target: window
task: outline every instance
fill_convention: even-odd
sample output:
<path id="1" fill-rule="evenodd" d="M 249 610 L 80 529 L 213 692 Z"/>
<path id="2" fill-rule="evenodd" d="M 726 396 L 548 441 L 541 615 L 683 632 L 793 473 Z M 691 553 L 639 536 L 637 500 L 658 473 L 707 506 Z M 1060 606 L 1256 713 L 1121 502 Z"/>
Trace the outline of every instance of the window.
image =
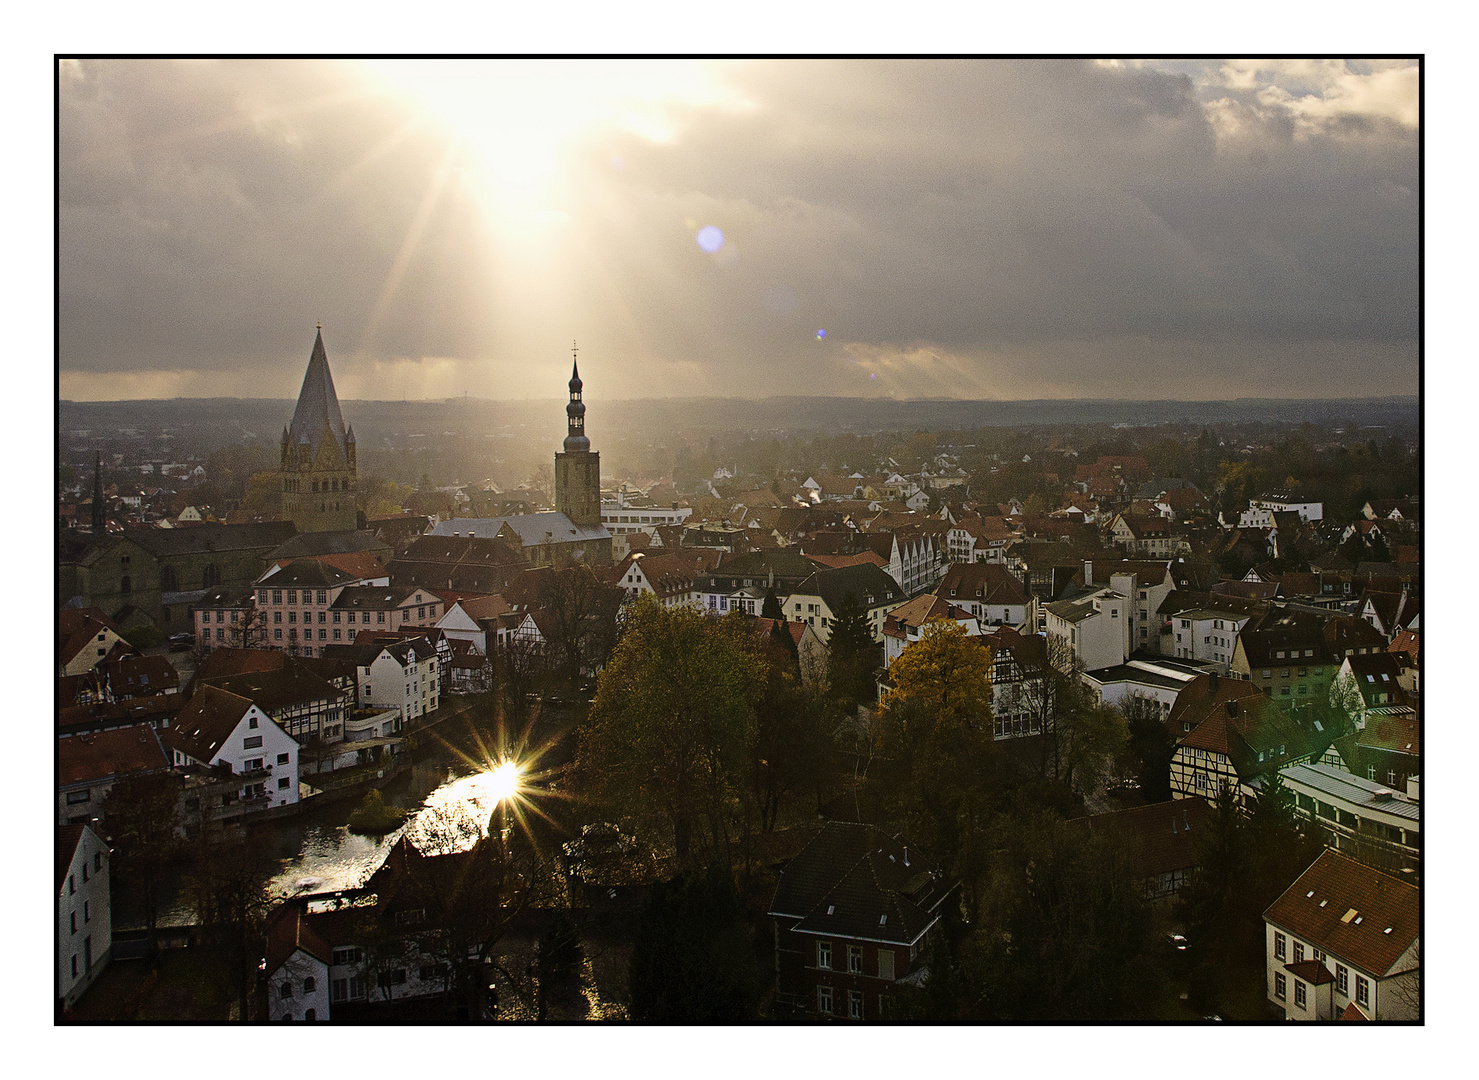
<path id="1" fill-rule="evenodd" d="M 316 1009 L 310 1008 L 305 1011 L 305 1015 L 304 1017 L 305 1021 L 316 1021 Z M 309 982 L 313 982 L 310 978 Z"/>
<path id="2" fill-rule="evenodd" d="M 848 973 L 862 974 L 863 969 L 863 951 L 861 946 L 850 945 L 848 948 Z"/>
<path id="3" fill-rule="evenodd" d="M 289 999 L 293 997 L 293 988 L 291 982 L 285 981 L 280 985 L 280 999 Z"/>
<path id="4" fill-rule="evenodd" d="M 1365 978 L 1358 975 L 1356 978 L 1356 1000 L 1358 1005 L 1370 1007 L 1370 983 Z"/>
<path id="5" fill-rule="evenodd" d="M 333 965 L 340 965 L 357 963 L 362 960 L 362 951 L 359 947 L 348 946 L 334 948 L 331 957 Z"/>
<path id="6" fill-rule="evenodd" d="M 285 752 L 277 755 L 276 764 L 281 765 L 288 764 L 290 760 L 290 753 Z"/>
<path id="7" fill-rule="evenodd" d="M 1338 992 L 1343 996 L 1349 996 L 1349 970 L 1343 965 L 1337 963 L 1335 972 L 1336 978 L 1336 987 Z"/>
<path id="8" fill-rule="evenodd" d="M 444 977 L 447 971 L 447 965 L 444 963 L 434 963 L 436 964 L 424 965 L 420 968 L 419 977 L 422 981 L 427 981 Z"/>
<path id="9" fill-rule="evenodd" d="M 76 954 L 71 955 L 71 974 L 73 978 L 77 977 L 79 973 L 78 968 L 78 959 Z"/>
<path id="10" fill-rule="evenodd" d="M 376 623 L 383 623 L 385 620 L 385 614 L 382 610 L 376 613 Z"/>
<path id="11" fill-rule="evenodd" d="M 256 716 L 249 716 L 248 721 L 248 725 L 249 729 L 257 729 L 259 725 Z"/>
<path id="12" fill-rule="evenodd" d="M 318 639 L 322 641 L 327 639 L 327 630 L 322 628 L 318 629 Z"/>
<path id="13" fill-rule="evenodd" d="M 405 984 L 407 977 L 407 973 L 405 969 L 396 969 L 392 971 L 378 973 L 377 981 L 380 988 L 387 988 L 391 986 Z"/>
<path id="14" fill-rule="evenodd" d="M 274 604 L 282 604 L 282 590 L 272 590 L 271 602 Z"/>
<path id="15" fill-rule="evenodd" d="M 69 875 L 69 895 L 75 894 L 75 875 Z"/>
<path id="16" fill-rule="evenodd" d="M 66 803 L 69 805 L 76 805 L 90 801 L 90 789 L 84 789 L 76 791 L 68 792 L 66 796 Z"/>
<path id="17" fill-rule="evenodd" d="M 1295 996 L 1295 1003 L 1297 1007 L 1302 1008 L 1306 1007 L 1306 985 L 1301 981 L 1296 979 L 1294 984 Z"/>
<path id="18" fill-rule="evenodd" d="M 878 974 L 879 978 L 891 981 L 894 979 L 894 950 L 881 947 L 878 951 Z"/>
<path id="19" fill-rule="evenodd" d="M 849 1018 L 861 1020 L 863 1017 L 863 996 L 861 991 L 854 990 L 850 990 L 848 996 L 848 1012 Z"/>
<path id="20" fill-rule="evenodd" d="M 90 901 L 86 900 L 84 902 L 84 922 L 90 922 Z"/>
<path id="21" fill-rule="evenodd" d="M 281 628 L 275 628 L 274 631 L 274 640 L 281 640 L 283 635 Z M 280 615 L 280 613 L 275 613 L 275 615 Z"/>
<path id="22" fill-rule="evenodd" d="M 817 960 L 817 967 L 821 969 L 831 969 L 832 965 L 832 950 L 831 943 L 827 941 L 819 941 L 816 946 Z"/>
<path id="23" fill-rule="evenodd" d="M 320 605 L 326 604 L 326 590 L 320 589 L 316 591 L 315 602 Z"/>
<path id="24" fill-rule="evenodd" d="M 288 788 L 290 783 L 290 777 L 280 777 L 277 781 L 277 788 L 280 790 L 284 790 Z"/>
<path id="25" fill-rule="evenodd" d="M 259 771 L 263 768 L 264 760 L 261 758 L 249 759 L 245 761 L 243 767 L 245 772 Z"/>
<path id="26" fill-rule="evenodd" d="M 74 911 L 69 913 L 70 925 L 70 932 L 74 934 L 77 932 L 76 912 Z"/>
<path id="27" fill-rule="evenodd" d="M 1302 962 L 1305 958 L 1305 949 L 1303 943 L 1296 941 L 1293 945 L 1293 959 L 1295 963 Z"/>
<path id="28" fill-rule="evenodd" d="M 289 589 L 287 591 L 286 602 L 290 604 L 297 604 L 297 589 Z"/>
<path id="29" fill-rule="evenodd" d="M 832 1015 L 832 987 L 823 986 L 818 988 L 818 1010 L 821 1015 Z"/>
<path id="30" fill-rule="evenodd" d="M 1274 978 L 1274 992 L 1277 999 L 1282 1000 L 1286 1000 L 1286 977 L 1281 973 L 1275 973 Z"/>
<path id="31" fill-rule="evenodd" d="M 1282 961 L 1286 958 L 1286 938 L 1284 934 L 1276 932 L 1274 936 L 1274 954 L 1275 958 Z"/>
<path id="32" fill-rule="evenodd" d="M 314 992 L 316 988 L 316 979 L 311 976 L 306 978 L 305 977 L 303 991 L 305 995 Z"/>
<path id="33" fill-rule="evenodd" d="M 318 623 L 325 623 L 327 620 L 327 611 L 318 611 Z"/>
<path id="34" fill-rule="evenodd" d="M 263 743 L 263 737 L 259 735 L 247 737 L 243 740 L 243 749 L 249 750 L 262 747 Z"/>

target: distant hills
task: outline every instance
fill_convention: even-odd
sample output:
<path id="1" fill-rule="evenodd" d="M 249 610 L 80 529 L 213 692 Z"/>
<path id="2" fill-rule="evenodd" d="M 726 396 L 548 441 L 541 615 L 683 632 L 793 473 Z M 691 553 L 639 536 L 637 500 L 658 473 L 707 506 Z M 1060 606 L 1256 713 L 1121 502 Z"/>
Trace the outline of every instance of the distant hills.
<path id="1" fill-rule="evenodd" d="M 1418 396 L 1306 400 L 1243 398 L 1225 401 L 1034 400 L 1030 401 L 898 400 L 878 398 L 783 397 L 761 399 L 683 398 L 604 401 L 595 395 L 588 401 L 590 433 L 643 430 L 779 433 L 812 431 L 865 433 L 889 430 L 958 430 L 989 426 L 1076 425 L 1116 424 L 1136 427 L 1175 423 L 1202 425 L 1254 423 L 1346 423 L 1359 427 L 1416 426 L 1421 413 Z M 134 430 L 146 436 L 165 432 L 188 441 L 275 443 L 292 414 L 293 400 L 216 398 L 98 402 L 58 402 L 58 428 L 64 440 L 70 432 L 112 432 Z M 459 398 L 439 401 L 341 401 L 343 412 L 363 446 L 410 435 L 514 435 L 557 442 L 564 432 L 564 399 L 499 401 Z"/>

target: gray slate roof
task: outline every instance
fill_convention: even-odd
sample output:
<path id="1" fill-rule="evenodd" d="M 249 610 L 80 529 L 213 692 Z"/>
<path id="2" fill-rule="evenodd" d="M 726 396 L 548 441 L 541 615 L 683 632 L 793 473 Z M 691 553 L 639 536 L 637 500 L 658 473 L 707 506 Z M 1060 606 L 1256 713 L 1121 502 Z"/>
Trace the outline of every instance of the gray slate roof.
<path id="1" fill-rule="evenodd" d="M 290 427 L 290 442 L 295 446 L 306 442 L 310 445 L 312 453 L 316 454 L 326 427 L 336 441 L 341 452 L 347 456 L 347 434 L 330 371 L 320 329 L 317 334 Z"/>
<path id="2" fill-rule="evenodd" d="M 560 543 L 610 538 L 610 534 L 604 526 L 589 528 L 575 525 L 565 514 L 557 511 L 549 511 L 534 514 L 489 518 L 456 518 L 439 523 L 426 535 L 448 537 L 458 534 L 493 539 L 505 524 L 518 535 L 523 546 L 537 546 L 546 542 L 547 534 L 551 542 Z"/>
<path id="3" fill-rule="evenodd" d="M 793 595 L 819 595 L 835 615 L 848 596 L 852 596 L 861 610 L 906 599 L 906 594 L 896 581 L 880 568 L 871 562 L 856 565 L 818 570 L 795 588 Z"/>
<path id="4" fill-rule="evenodd" d="M 781 873 L 770 915 L 798 920 L 793 929 L 803 932 L 908 945 L 916 941 L 938 917 L 939 905 L 949 890 L 940 871 L 898 837 L 890 837 L 870 825 L 831 821 Z"/>

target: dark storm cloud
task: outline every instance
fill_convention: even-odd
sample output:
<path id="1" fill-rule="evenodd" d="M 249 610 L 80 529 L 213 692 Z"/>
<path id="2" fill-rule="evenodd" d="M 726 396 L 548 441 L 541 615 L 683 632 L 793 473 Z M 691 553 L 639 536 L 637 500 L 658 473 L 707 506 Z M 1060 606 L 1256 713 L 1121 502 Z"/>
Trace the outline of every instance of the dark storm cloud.
<path id="1" fill-rule="evenodd" d="M 62 355 L 64 372 L 278 363 L 291 383 L 314 319 L 346 326 L 344 348 L 374 359 L 437 357 L 487 364 L 484 394 L 550 394 L 516 362 L 578 332 L 622 395 L 836 393 L 1176 396 L 1414 392 L 1417 383 L 1417 133 L 1367 101 L 1324 67 L 1300 73 L 1283 88 L 1199 64 L 1106 67 L 1079 61 L 746 63 L 723 69 L 749 105 L 692 108 L 669 143 L 604 133 L 574 149 L 559 200 L 569 219 L 534 258 L 491 242 L 473 200 L 454 172 L 393 290 L 386 284 L 445 154 L 437 132 L 421 127 L 385 149 L 412 114 L 377 95 L 343 64 L 93 64 L 62 86 Z M 693 240 L 703 224 L 723 229 L 725 246 L 708 255 Z"/>

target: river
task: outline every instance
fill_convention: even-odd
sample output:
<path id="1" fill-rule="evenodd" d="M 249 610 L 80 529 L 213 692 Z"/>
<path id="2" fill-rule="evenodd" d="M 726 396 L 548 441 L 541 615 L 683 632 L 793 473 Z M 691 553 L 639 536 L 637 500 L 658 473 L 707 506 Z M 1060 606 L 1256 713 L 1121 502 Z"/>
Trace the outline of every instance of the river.
<path id="1" fill-rule="evenodd" d="M 418 845 L 433 850 L 439 843 L 426 844 L 428 828 L 441 837 L 458 833 L 467 843 L 485 826 L 494 804 L 486 789 L 485 774 L 449 748 L 421 750 L 411 768 L 381 789 L 386 804 L 414 812 L 405 825 L 379 838 L 350 833 L 346 821 L 359 802 L 352 797 L 307 810 L 295 816 L 247 826 L 247 835 L 268 881 L 267 892 L 274 900 L 300 893 L 353 888 L 363 884 L 382 863 L 386 855 L 408 828 Z M 179 926 L 193 924 L 196 915 L 181 890 L 181 874 L 169 874 L 161 884 L 159 926 Z M 114 930 L 144 929 L 145 918 L 125 894 L 113 898 Z"/>

